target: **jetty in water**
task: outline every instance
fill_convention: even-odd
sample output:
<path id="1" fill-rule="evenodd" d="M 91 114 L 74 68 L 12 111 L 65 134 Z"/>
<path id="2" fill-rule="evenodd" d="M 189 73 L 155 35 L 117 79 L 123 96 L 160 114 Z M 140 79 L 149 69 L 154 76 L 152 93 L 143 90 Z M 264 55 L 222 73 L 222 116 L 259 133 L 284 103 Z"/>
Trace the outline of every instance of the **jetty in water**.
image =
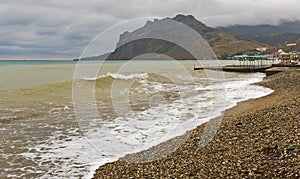
<path id="1" fill-rule="evenodd" d="M 234 65 L 218 66 L 212 66 L 196 67 L 194 64 L 194 70 L 210 70 L 223 71 L 232 72 L 249 73 L 253 73 L 257 72 L 266 73 L 267 77 L 268 76 L 281 72 L 286 71 L 297 68 L 299 71 L 300 69 L 300 65 L 297 64 L 293 65 L 287 64 L 289 65 L 283 64 L 278 64 L 274 65 L 275 64 L 271 65 L 256 66 L 248 65 L 241 65 L 243 66 L 238 65 Z"/>
<path id="2" fill-rule="evenodd" d="M 255 66 L 251 65 L 227 65 L 225 66 L 213 66 L 195 67 L 194 65 L 194 70 L 205 70 L 203 69 L 210 70 L 222 71 L 233 72 L 249 73 L 256 72 L 264 72 L 268 69 L 273 67 L 270 65 Z"/>
<path id="3" fill-rule="evenodd" d="M 252 73 L 259 72 L 266 73 L 267 76 L 280 72 L 288 70 L 290 68 L 299 68 L 300 66 L 299 64 L 288 63 L 285 61 L 278 64 L 274 64 L 270 65 L 268 63 L 268 56 L 264 55 L 237 55 L 231 58 L 239 61 L 239 64 L 237 65 L 213 66 L 205 65 L 201 67 L 196 67 L 194 64 L 194 70 L 213 70 L 222 71 L 233 72 L 248 73 Z"/>

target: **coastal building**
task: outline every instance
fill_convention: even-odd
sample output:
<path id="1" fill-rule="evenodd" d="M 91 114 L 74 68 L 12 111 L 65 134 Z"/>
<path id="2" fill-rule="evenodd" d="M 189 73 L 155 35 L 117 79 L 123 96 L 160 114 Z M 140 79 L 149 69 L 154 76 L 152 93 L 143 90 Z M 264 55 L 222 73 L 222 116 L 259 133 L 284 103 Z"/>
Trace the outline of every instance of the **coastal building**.
<path id="1" fill-rule="evenodd" d="M 297 43 L 290 43 L 285 45 L 288 47 L 298 46 L 297 45 Z"/>
<path id="2" fill-rule="evenodd" d="M 287 53 L 285 52 L 281 52 L 279 55 L 279 59 L 284 63 L 293 63 L 297 61 L 299 61 L 300 53 L 298 52 L 291 52 Z"/>
<path id="3" fill-rule="evenodd" d="M 261 52 L 266 52 L 268 49 L 268 47 L 258 47 L 257 46 L 256 51 L 263 53 Z"/>
<path id="4" fill-rule="evenodd" d="M 249 55 L 243 54 L 241 55 L 236 55 L 232 57 L 232 59 L 237 60 L 239 60 L 240 64 L 240 66 L 260 66 L 267 65 L 267 61 L 269 57 L 270 56 L 264 55 Z"/>

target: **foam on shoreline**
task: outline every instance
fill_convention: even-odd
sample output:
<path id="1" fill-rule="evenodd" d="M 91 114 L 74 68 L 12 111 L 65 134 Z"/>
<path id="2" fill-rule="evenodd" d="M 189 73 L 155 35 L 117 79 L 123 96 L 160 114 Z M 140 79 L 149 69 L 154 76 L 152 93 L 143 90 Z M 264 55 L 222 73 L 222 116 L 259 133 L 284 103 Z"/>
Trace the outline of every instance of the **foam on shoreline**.
<path id="1" fill-rule="evenodd" d="M 158 139 L 155 139 L 156 143 L 149 143 L 143 147 L 138 148 L 131 152 L 125 153 L 120 152 L 118 156 L 113 160 L 108 160 L 105 162 L 101 161 L 95 165 L 91 167 L 89 174 L 84 178 L 92 178 L 95 171 L 93 170 L 98 168 L 107 163 L 113 162 L 118 158 L 125 156 L 126 154 L 135 153 L 141 152 L 141 151 L 150 149 L 150 148 L 175 137 L 180 136 L 202 124 L 208 121 L 217 117 L 221 116 L 224 111 L 237 105 L 239 102 L 244 101 L 251 99 L 261 98 L 262 97 L 270 94 L 274 92 L 274 90 L 256 85 L 251 84 L 256 83 L 262 81 L 264 75 L 260 74 L 257 74 L 250 78 L 242 80 L 239 78 L 233 81 L 227 82 L 224 84 L 220 85 L 217 83 L 206 88 L 198 88 L 198 90 L 204 90 L 202 91 L 211 90 L 215 90 L 222 89 L 225 85 L 226 89 L 226 101 L 231 101 L 226 103 L 226 106 L 223 106 L 222 100 L 220 101 L 215 101 L 212 103 L 201 104 L 201 108 L 208 108 L 212 105 L 221 107 L 214 107 L 215 112 L 208 114 L 210 115 L 202 116 L 200 115 L 201 120 L 197 119 L 192 119 L 189 121 L 185 121 L 185 123 L 178 123 L 179 127 L 175 128 L 170 126 L 165 128 L 164 130 L 170 129 L 170 133 L 167 137 L 162 140 Z M 195 99 L 191 98 L 186 101 L 187 106 L 192 105 L 200 98 Z M 215 94 L 208 92 L 202 95 L 206 98 L 211 97 Z M 158 131 L 154 131 L 153 135 Z M 240 89 L 238 92 L 235 90 Z M 169 108 L 172 109 L 176 106 Z"/>
<path id="2" fill-rule="evenodd" d="M 299 72 L 278 74 L 276 77 L 270 77 L 258 84 L 276 90 L 273 94 L 253 100 L 249 100 L 241 102 L 237 105 L 225 111 L 226 119 L 218 136 L 209 146 L 200 150 L 195 143 L 199 141 L 199 135 L 203 129 L 202 124 L 192 131 L 192 136 L 185 145 L 174 154 L 168 156 L 167 163 L 162 159 L 162 161 L 138 165 L 133 164 L 127 166 L 121 162 L 112 163 L 99 167 L 94 176 L 95 178 L 108 177 L 124 177 L 128 176 L 135 177 L 142 174 L 146 170 L 147 176 L 158 177 L 166 176 L 175 178 L 181 176 L 200 176 L 205 178 L 209 176 L 219 177 L 230 176 L 234 178 L 244 176 L 263 176 L 268 177 L 276 175 L 278 178 L 290 176 L 299 177 L 299 165 L 294 165 L 297 161 L 296 152 L 300 150 L 299 141 L 299 136 L 296 131 L 290 131 L 290 127 L 295 128 L 299 127 L 299 118 L 296 120 L 297 112 L 297 103 L 299 106 Z M 115 169 L 107 174 L 111 166 Z M 257 164 L 265 162 L 264 166 Z M 161 173 L 155 173 L 157 168 Z M 267 156 L 271 152 L 271 159 Z M 257 148 L 258 143 L 262 148 Z M 280 143 L 275 141 L 280 139 Z M 249 169 L 249 165 L 254 167 Z M 270 160 L 273 162 L 265 163 Z M 190 165 L 186 167 L 188 162 Z M 279 156 L 286 156 L 283 158 Z"/>

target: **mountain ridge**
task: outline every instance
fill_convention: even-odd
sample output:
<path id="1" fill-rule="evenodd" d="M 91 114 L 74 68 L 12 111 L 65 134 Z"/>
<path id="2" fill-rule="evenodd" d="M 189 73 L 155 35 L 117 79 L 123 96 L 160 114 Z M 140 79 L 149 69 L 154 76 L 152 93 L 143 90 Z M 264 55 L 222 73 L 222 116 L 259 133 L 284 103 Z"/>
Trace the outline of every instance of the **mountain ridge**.
<path id="1" fill-rule="evenodd" d="M 170 19 L 186 25 L 191 28 L 203 37 L 208 43 L 212 48 L 216 54 L 218 58 L 224 58 L 228 56 L 247 51 L 254 50 L 256 47 L 264 45 L 249 38 L 240 35 L 236 35 L 232 33 L 206 26 L 205 24 L 198 20 L 192 15 L 185 15 L 179 14 L 172 18 L 155 19 L 154 21 L 149 21 L 142 27 L 132 32 L 125 32 L 120 35 L 116 48 L 106 59 L 130 59 L 139 55 L 147 53 L 157 53 L 173 57 L 173 58 L 182 60 L 189 59 L 196 59 L 192 56 L 183 49 L 173 44 L 166 42 L 161 41 L 151 40 L 130 41 L 131 38 L 134 39 L 134 37 L 142 37 L 146 34 L 154 33 L 156 27 L 160 27 L 165 19 Z M 170 34 L 174 33 L 172 29 L 165 28 Z M 197 43 L 195 39 L 191 39 L 191 43 Z M 124 44 L 123 42 L 130 42 Z"/>
<path id="2" fill-rule="evenodd" d="M 263 24 L 257 25 L 241 25 L 221 26 L 216 28 L 222 30 L 229 32 L 247 37 L 255 40 L 261 43 L 264 43 L 274 47 L 282 47 L 286 45 L 284 44 L 291 43 L 296 43 L 294 42 L 300 41 L 300 21 L 295 20 L 297 21 L 284 21 L 276 25 Z"/>

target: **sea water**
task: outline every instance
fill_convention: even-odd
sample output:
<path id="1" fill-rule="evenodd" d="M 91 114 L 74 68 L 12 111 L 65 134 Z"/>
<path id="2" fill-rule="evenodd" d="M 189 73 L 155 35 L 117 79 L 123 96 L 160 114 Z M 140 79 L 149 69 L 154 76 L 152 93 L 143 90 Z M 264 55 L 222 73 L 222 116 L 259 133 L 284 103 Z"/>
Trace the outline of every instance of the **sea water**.
<path id="1" fill-rule="evenodd" d="M 0 61 L 0 160 L 0 178 L 91 178 L 96 168 L 108 162 L 112 162 L 126 155 L 144 150 L 180 135 L 213 118 L 221 115 L 224 110 L 233 106 L 238 102 L 252 98 L 258 98 L 270 94 L 272 90 L 257 86 L 251 84 L 262 80 L 265 75 L 261 73 L 246 74 L 209 71 L 193 71 L 194 64 L 201 65 L 194 61 L 158 61 L 152 60 L 142 61 L 134 61 L 77 62 L 69 61 Z M 98 69 L 96 76 L 89 75 L 90 69 Z M 237 63 L 233 61 L 221 61 L 219 65 Z M 211 61 L 202 61 L 202 65 L 215 63 Z M 91 100 L 86 92 L 92 93 Z M 90 113 L 97 110 L 95 114 Z"/>

